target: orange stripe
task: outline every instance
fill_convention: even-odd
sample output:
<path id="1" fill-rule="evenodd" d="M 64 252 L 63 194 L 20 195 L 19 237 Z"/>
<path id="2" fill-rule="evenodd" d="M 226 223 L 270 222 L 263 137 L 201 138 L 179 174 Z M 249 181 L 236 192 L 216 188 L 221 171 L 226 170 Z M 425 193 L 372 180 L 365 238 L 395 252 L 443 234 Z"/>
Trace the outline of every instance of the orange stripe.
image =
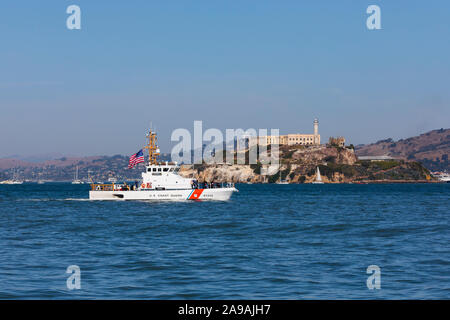
<path id="1" fill-rule="evenodd" d="M 189 200 L 196 200 L 200 198 L 200 196 L 202 193 L 204 189 L 195 189 L 194 191 L 189 198 Z"/>

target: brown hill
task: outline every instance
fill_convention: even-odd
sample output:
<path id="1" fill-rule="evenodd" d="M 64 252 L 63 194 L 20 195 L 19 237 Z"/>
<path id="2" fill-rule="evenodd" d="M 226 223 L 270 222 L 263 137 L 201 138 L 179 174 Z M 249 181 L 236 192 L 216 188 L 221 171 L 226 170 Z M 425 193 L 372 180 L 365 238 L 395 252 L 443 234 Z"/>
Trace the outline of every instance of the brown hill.
<path id="1" fill-rule="evenodd" d="M 357 156 L 371 156 L 388 155 L 394 157 L 418 161 L 422 163 L 427 169 L 434 171 L 439 171 L 450 170 L 450 164 L 448 159 L 450 151 L 450 129 L 438 129 L 413 137 L 396 141 L 389 139 L 379 141 L 375 143 L 361 146 L 356 146 L 355 149 Z"/>
<path id="2" fill-rule="evenodd" d="M 110 177 L 132 180 L 139 178 L 144 164 L 138 164 L 138 169 L 128 169 L 128 164 L 129 156 L 117 155 L 113 156 L 100 156 L 78 157 L 62 157 L 57 159 L 40 162 L 31 162 L 18 159 L 0 159 L 0 180 L 11 179 L 14 173 L 20 179 L 35 181 L 37 180 L 60 181 L 73 181 L 77 166 L 79 171 L 79 178 L 86 180 L 89 172 L 90 177 L 97 181 L 105 181 Z M 167 160 L 167 155 L 164 153 L 161 160 Z"/>
<path id="3" fill-rule="evenodd" d="M 99 156 L 93 156 L 91 157 L 76 157 L 78 158 L 73 157 L 69 158 L 67 157 L 63 157 L 59 159 L 43 161 L 44 162 L 33 162 L 25 161 L 17 159 L 12 159 L 8 158 L 0 159 L 0 170 L 4 170 L 14 168 L 42 168 L 51 166 L 58 167 L 64 167 L 73 166 L 81 162 L 90 163 L 103 157 Z"/>

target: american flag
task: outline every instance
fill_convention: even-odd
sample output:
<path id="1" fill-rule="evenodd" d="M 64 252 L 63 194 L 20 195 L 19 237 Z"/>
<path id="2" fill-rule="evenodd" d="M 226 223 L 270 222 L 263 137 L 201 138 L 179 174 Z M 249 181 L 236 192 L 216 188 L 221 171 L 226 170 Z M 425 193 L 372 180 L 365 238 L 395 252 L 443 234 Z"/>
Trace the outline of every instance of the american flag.
<path id="1" fill-rule="evenodd" d="M 136 153 L 131 156 L 129 162 L 128 168 L 130 169 L 137 165 L 139 163 L 140 163 L 144 162 L 144 158 L 143 151 L 142 149 Z"/>

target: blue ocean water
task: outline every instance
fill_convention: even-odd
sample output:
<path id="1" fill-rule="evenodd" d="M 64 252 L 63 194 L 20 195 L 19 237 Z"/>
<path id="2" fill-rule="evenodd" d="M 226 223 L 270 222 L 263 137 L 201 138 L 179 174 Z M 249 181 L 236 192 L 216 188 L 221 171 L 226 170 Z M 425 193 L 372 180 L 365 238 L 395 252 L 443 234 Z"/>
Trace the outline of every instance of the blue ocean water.
<path id="1" fill-rule="evenodd" d="M 228 202 L 94 202 L 87 200 L 89 185 L 53 184 L 0 185 L 0 299 L 300 299 L 450 299 L 450 214 L 449 206 L 450 184 L 318 185 L 238 185 L 239 192 Z M 81 290 L 68 290 L 66 268 L 75 264 L 81 269 Z M 369 276 L 366 272 L 368 265 L 378 265 L 381 271 L 381 289 L 369 290 L 365 282 Z"/>

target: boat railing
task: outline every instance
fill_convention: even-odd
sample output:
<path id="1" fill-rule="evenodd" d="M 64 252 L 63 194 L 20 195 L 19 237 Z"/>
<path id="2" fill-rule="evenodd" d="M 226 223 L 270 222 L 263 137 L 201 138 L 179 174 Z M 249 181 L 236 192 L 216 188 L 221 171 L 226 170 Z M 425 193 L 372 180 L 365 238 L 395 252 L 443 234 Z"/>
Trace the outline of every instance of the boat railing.
<path id="1" fill-rule="evenodd" d="M 113 184 L 91 184 L 91 190 L 94 191 L 114 191 L 115 189 L 115 185 Z"/>
<path id="2" fill-rule="evenodd" d="M 133 191 L 138 190 L 134 185 L 120 184 L 116 184 L 112 183 L 114 184 L 91 184 L 91 190 L 94 191 Z M 195 186 L 192 188 L 197 189 L 205 189 L 226 188 L 231 188 L 235 186 L 235 185 L 236 184 L 227 182 L 225 183 L 199 183 Z"/>
<path id="3" fill-rule="evenodd" d="M 209 183 L 206 182 L 202 183 L 198 183 L 195 188 L 196 189 L 207 189 L 224 188 L 230 188 L 234 187 L 234 183 L 224 182 L 226 183 Z"/>
<path id="4" fill-rule="evenodd" d="M 114 183 L 110 184 L 91 184 L 91 190 L 94 191 L 133 191 L 137 190 L 137 185 L 124 183 Z"/>

